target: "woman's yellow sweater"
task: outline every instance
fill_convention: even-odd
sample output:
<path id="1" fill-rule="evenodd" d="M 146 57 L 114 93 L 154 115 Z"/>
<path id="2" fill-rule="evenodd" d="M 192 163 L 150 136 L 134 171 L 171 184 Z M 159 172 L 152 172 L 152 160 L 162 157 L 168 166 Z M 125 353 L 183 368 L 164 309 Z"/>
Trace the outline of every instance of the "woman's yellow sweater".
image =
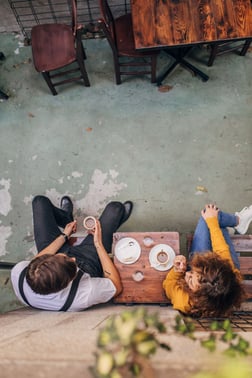
<path id="1" fill-rule="evenodd" d="M 167 297 L 170 299 L 174 309 L 179 310 L 185 313 L 190 312 L 189 296 L 187 292 L 180 288 L 178 284 L 178 280 L 183 277 L 185 273 L 179 273 L 174 271 L 173 267 L 168 273 L 163 283 L 163 287 L 165 291 Z M 229 247 L 224 238 L 219 225 L 217 217 L 206 218 L 206 222 L 209 228 L 213 252 L 218 254 L 222 258 L 229 261 L 234 270 L 236 270 L 233 263 L 229 249 Z"/>

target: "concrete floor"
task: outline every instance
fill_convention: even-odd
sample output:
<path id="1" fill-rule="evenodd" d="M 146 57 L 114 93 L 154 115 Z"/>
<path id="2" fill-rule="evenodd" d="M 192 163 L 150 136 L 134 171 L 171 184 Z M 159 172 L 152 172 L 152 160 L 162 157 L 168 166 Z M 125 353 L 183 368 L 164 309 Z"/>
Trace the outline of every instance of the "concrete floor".
<path id="1" fill-rule="evenodd" d="M 132 199 L 135 205 L 131 219 L 122 227 L 121 231 L 179 231 L 181 236 L 181 252 L 185 254 L 185 235 L 194 229 L 201 209 L 206 202 L 215 201 L 223 210 L 234 212 L 252 203 L 252 154 L 251 141 L 252 91 L 252 57 L 251 50 L 244 58 L 233 53 L 217 58 L 213 68 L 206 67 L 208 53 L 206 49 L 196 50 L 191 57 L 192 62 L 209 74 L 210 79 L 205 83 L 180 66 L 163 83 L 173 87 L 169 92 L 163 93 L 146 78 L 128 78 L 119 86 L 115 85 L 111 50 L 105 40 L 89 40 L 84 42 L 87 56 L 86 65 L 91 84 L 89 89 L 78 83 L 60 88 L 58 96 L 51 95 L 42 77 L 34 69 L 31 57 L 31 47 L 23 47 L 22 38 L 6 0 L 0 3 L 0 13 L 4 15 L 0 36 L 0 47 L 6 58 L 0 65 L 0 88 L 10 96 L 8 101 L 0 103 L 1 150 L 0 173 L 0 257 L 2 261 L 16 262 L 25 258 L 29 259 L 36 252 L 34 246 L 31 213 L 31 201 L 35 194 L 47 194 L 56 204 L 65 193 L 72 195 L 75 208 L 75 215 L 80 224 L 85 214 L 99 215 L 107 201 Z M 1 311 L 17 307 L 8 281 L 8 273 L 2 272 L 1 276 Z M 168 63 L 167 56 L 161 55 L 158 62 L 158 72 Z"/>
<path id="2" fill-rule="evenodd" d="M 179 231 L 181 235 L 181 252 L 185 254 L 185 235 L 194 229 L 201 208 L 206 202 L 215 201 L 222 209 L 232 212 L 252 203 L 251 126 L 252 106 L 252 56 L 251 51 L 244 57 L 231 54 L 218 58 L 212 68 L 206 67 L 208 53 L 206 49 L 196 50 L 191 60 L 211 77 L 206 84 L 179 66 L 163 83 L 172 86 L 172 90 L 163 94 L 146 78 L 127 79 L 120 87 L 115 85 L 111 52 L 105 40 L 91 40 L 85 42 L 87 57 L 86 65 L 91 84 L 90 89 L 78 84 L 62 88 L 56 98 L 51 95 L 42 78 L 33 68 L 30 47 L 23 47 L 22 38 L 6 0 L 0 3 L 1 21 L 0 46 L 7 59 L 0 63 L 0 88 L 10 96 L 8 101 L 0 102 L 0 152 L 0 260 L 14 262 L 31 257 L 35 252 L 32 229 L 31 200 L 35 194 L 46 194 L 57 203 L 63 194 L 70 194 L 74 201 L 76 217 L 80 223 L 85 214 L 99 215 L 106 203 L 111 200 L 133 200 L 135 204 L 132 216 L 121 231 Z M 1 377 L 59 377 L 63 374 L 69 377 L 88 376 L 88 367 L 92 363 L 97 331 L 109 314 L 119 311 L 124 307 L 111 304 L 75 314 L 61 314 L 24 310 L 2 314 L 0 319 L 1 337 L 0 345 Z M 154 357 L 158 377 L 167 377 L 167 366 L 175 377 L 185 378 L 192 372 L 200 370 L 202 365 L 210 357 L 190 344 L 174 339 L 174 353 Z M 13 294 L 8 271 L 0 271 L 0 313 L 20 307 Z M 176 313 L 170 308 L 158 307 L 160 315 L 170 320 Z M 167 63 L 167 57 L 159 56 L 158 71 Z M 181 363 L 181 349 L 184 356 Z"/>

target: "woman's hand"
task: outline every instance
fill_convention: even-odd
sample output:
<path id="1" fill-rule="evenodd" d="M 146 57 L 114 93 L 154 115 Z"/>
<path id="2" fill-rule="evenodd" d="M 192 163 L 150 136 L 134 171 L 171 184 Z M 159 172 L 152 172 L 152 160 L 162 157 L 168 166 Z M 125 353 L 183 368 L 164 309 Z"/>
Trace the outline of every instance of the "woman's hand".
<path id="1" fill-rule="evenodd" d="M 69 237 L 70 237 L 72 233 L 76 232 L 77 228 L 77 221 L 75 220 L 71 222 L 66 225 L 63 232 Z"/>
<path id="2" fill-rule="evenodd" d="M 217 206 L 213 204 L 209 204 L 205 205 L 205 207 L 201 212 L 202 217 L 205 219 L 213 217 L 218 217 L 218 214 L 219 210 Z"/>
<path id="3" fill-rule="evenodd" d="M 173 264 L 174 268 L 174 271 L 180 273 L 184 273 L 186 270 L 187 265 L 185 256 L 183 255 L 178 255 L 176 256 L 175 256 Z"/>

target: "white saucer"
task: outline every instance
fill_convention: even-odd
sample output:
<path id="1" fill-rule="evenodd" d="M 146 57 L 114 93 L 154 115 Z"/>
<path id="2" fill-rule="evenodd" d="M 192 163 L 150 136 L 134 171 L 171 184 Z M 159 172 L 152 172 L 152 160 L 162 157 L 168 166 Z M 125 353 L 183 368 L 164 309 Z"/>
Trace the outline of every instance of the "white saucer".
<path id="1" fill-rule="evenodd" d="M 175 253 L 174 251 L 169 245 L 165 244 L 157 244 L 159 245 L 155 245 L 151 250 L 149 254 L 149 260 L 151 267 L 152 267 L 157 270 L 161 271 L 165 271 L 169 269 L 173 266 L 173 262 L 175 257 Z M 169 259 L 167 263 L 165 265 L 161 265 L 156 263 L 156 257 L 157 255 L 161 250 L 165 251 L 169 255 Z"/>
<path id="2" fill-rule="evenodd" d="M 132 264 L 136 262 L 139 258 L 141 253 L 141 248 L 139 244 L 134 238 L 126 237 L 121 239 L 116 243 L 114 252 L 116 257 L 121 263 L 126 264 Z"/>

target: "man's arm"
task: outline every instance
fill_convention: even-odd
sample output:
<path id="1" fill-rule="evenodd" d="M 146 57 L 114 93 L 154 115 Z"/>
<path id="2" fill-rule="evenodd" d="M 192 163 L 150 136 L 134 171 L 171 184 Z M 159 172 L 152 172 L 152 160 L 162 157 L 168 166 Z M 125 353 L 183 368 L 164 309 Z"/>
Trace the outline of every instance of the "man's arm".
<path id="1" fill-rule="evenodd" d="M 74 221 L 67 224 L 64 230 L 64 234 L 60 234 L 56 239 L 45 248 L 36 255 L 33 259 L 34 259 L 41 256 L 41 255 L 48 254 L 52 255 L 57 253 L 57 252 L 64 244 L 66 240 L 65 239 L 65 235 L 69 238 L 72 233 L 76 231 L 76 221 Z"/>
<path id="2" fill-rule="evenodd" d="M 122 289 L 121 279 L 118 271 L 107 252 L 104 247 L 102 241 L 102 237 L 100 221 L 96 220 L 96 225 L 94 233 L 93 231 L 94 239 L 94 243 L 103 269 L 104 277 L 108 278 L 112 281 L 116 288 L 116 291 L 115 296 L 116 296 L 121 293 Z"/>

